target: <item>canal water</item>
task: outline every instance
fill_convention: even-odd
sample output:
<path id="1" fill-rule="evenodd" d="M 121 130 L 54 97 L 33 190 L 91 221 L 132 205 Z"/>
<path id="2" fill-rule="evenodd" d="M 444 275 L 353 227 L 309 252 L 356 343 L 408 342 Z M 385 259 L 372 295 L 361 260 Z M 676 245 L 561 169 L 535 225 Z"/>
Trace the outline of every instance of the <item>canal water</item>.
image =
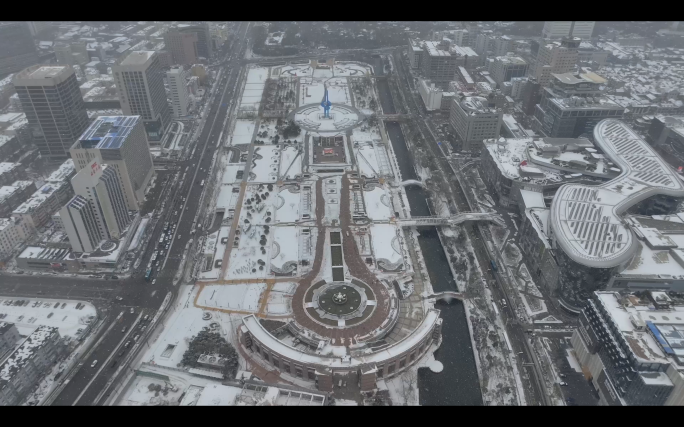
<path id="1" fill-rule="evenodd" d="M 450 303 L 438 302 L 436 308 L 440 310 L 443 321 L 441 346 L 435 353 L 435 358 L 445 366 L 441 373 L 434 373 L 425 367 L 418 371 L 419 405 L 482 405 L 482 399 L 475 361 L 464 307 L 461 301 L 455 300 Z M 434 291 L 458 291 L 435 227 L 421 227 L 420 231 L 419 242 Z M 419 178 L 411 161 L 403 134 L 398 123 L 388 121 L 386 128 L 394 150 L 403 180 Z M 427 202 L 427 194 L 421 187 L 411 186 L 406 188 L 412 216 L 426 216 L 431 214 Z M 395 113 L 388 84 L 385 80 L 377 80 L 381 104 L 385 114 Z"/>

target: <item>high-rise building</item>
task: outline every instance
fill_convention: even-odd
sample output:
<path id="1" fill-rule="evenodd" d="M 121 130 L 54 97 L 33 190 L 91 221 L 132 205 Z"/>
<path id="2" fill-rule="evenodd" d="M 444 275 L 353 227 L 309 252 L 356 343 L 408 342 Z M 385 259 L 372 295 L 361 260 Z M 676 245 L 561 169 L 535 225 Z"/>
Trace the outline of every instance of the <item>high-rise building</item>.
<path id="1" fill-rule="evenodd" d="M 527 62 L 518 56 L 496 56 L 490 64 L 490 69 L 488 70 L 497 84 L 501 86 L 505 82 L 511 81 L 512 78 L 522 77 L 527 74 L 528 66 Z"/>
<path id="2" fill-rule="evenodd" d="M 425 78 L 434 82 L 447 82 L 453 80 L 456 69 L 459 64 L 459 59 L 456 55 L 452 55 L 446 45 L 437 42 L 427 41 L 423 43 L 424 54 L 422 58 L 422 71 Z"/>
<path id="3" fill-rule="evenodd" d="M 102 165 L 96 160 L 89 162 L 87 167 L 81 170 L 72 178 L 71 182 L 76 195 L 68 204 L 71 210 L 60 214 L 66 231 L 74 250 L 78 252 L 77 246 L 73 246 L 75 242 L 96 241 L 112 238 L 119 239 L 125 228 L 130 222 L 130 217 L 127 210 L 121 184 L 116 173 L 113 168 L 106 165 Z M 94 218 L 94 225 L 80 227 L 73 224 L 79 224 L 74 216 L 78 211 L 78 217 L 85 221 L 89 218 Z M 83 207 L 79 196 L 87 202 L 88 208 Z M 88 232 L 88 237 L 81 235 L 77 236 L 72 233 L 79 233 Z M 84 211 L 90 208 L 90 212 Z"/>
<path id="4" fill-rule="evenodd" d="M 186 33 L 197 33 L 197 55 L 207 59 L 211 58 L 213 51 L 213 47 L 210 30 L 208 25 L 205 21 L 204 23 L 192 24 L 179 24 L 177 27 L 178 31 Z"/>
<path id="5" fill-rule="evenodd" d="M 116 85 L 124 115 L 138 115 L 142 117 L 149 141 L 160 141 L 170 121 L 170 112 L 163 81 L 163 72 L 156 51 L 136 51 L 130 53 L 121 63 L 112 67 Z"/>
<path id="6" fill-rule="evenodd" d="M 69 66 L 51 66 L 37 65 L 24 70 L 13 77 L 13 82 L 26 117 L 31 135 L 42 156 L 57 159 L 62 159 L 68 157 L 68 151 L 75 139 L 88 127 L 88 118 L 85 106 L 74 70 Z"/>
<path id="7" fill-rule="evenodd" d="M 94 212 L 87 200 L 83 196 L 75 196 L 60 210 L 59 215 L 61 222 L 63 228 L 67 234 L 70 243 L 74 252 L 83 253 L 89 253 L 95 250 L 102 239 L 102 235 L 98 227 Z"/>
<path id="8" fill-rule="evenodd" d="M 91 161 L 96 160 L 111 167 L 116 173 L 121 183 L 126 204 L 128 210 L 139 210 L 144 201 L 145 191 L 154 173 L 154 167 L 147 139 L 142 120 L 139 116 L 99 116 L 76 141 L 70 150 L 77 172 L 87 167 Z"/>
<path id="9" fill-rule="evenodd" d="M 16 72 L 39 62 L 38 54 L 28 25 L 24 22 L 9 22 L 5 23 L 0 23 L 0 60 L 0 79 L 8 74 Z"/>
<path id="10" fill-rule="evenodd" d="M 600 87 L 606 84 L 606 80 L 594 73 L 587 73 L 575 75 L 571 73 L 563 74 L 553 74 L 553 79 L 550 87 L 543 88 L 541 101 L 536 107 L 533 122 L 533 129 L 547 136 L 558 138 L 576 138 L 583 134 L 592 134 L 594 126 L 602 120 L 607 118 L 622 119 L 625 108 L 605 98 Z"/>
<path id="11" fill-rule="evenodd" d="M 546 39 L 559 39 L 565 37 L 575 37 L 586 40 L 591 38 L 594 30 L 595 22 L 593 21 L 546 21 L 542 33 L 542 37 Z"/>
<path id="12" fill-rule="evenodd" d="M 167 80 L 171 98 L 171 105 L 174 117 L 178 118 L 188 114 L 190 103 L 186 80 L 187 73 L 181 65 L 170 69 L 167 73 Z"/>
<path id="13" fill-rule="evenodd" d="M 464 97 L 458 99 L 454 99 L 451 106 L 450 119 L 450 123 L 458 135 L 462 142 L 462 150 L 467 151 L 472 150 L 479 151 L 482 141 L 486 139 L 498 138 L 503 120 L 503 110 L 495 106 L 493 100 L 482 97 Z M 493 97 L 494 93 L 489 95 Z"/>
<path id="14" fill-rule="evenodd" d="M 536 51 L 535 59 L 529 70 L 529 75 L 537 80 L 541 86 L 545 87 L 549 85 L 552 79 L 551 75 L 554 74 L 573 72 L 578 62 L 578 51 L 581 41 L 577 38 L 572 39 L 566 38 L 558 42 L 546 42 L 544 41 L 540 44 L 535 42 L 532 47 L 532 52 Z"/>
<path id="15" fill-rule="evenodd" d="M 182 32 L 177 29 L 171 29 L 164 34 L 164 40 L 166 49 L 171 55 L 172 61 L 174 64 L 185 65 L 191 65 L 198 62 L 198 55 L 197 51 L 198 37 L 196 32 Z"/>

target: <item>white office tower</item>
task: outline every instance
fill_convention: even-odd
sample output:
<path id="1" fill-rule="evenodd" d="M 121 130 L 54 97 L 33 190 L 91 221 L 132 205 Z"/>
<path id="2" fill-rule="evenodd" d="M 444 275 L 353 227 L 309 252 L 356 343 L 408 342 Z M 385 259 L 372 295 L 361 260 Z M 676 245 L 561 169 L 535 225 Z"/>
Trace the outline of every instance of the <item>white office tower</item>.
<path id="1" fill-rule="evenodd" d="M 176 67 L 173 67 L 166 73 L 167 77 L 168 86 L 170 90 L 171 98 L 171 105 L 173 114 L 176 118 L 188 115 L 190 104 L 190 100 L 187 88 L 186 77 L 187 74 L 181 65 Z"/>
<path id="2" fill-rule="evenodd" d="M 160 141 L 170 121 L 170 112 L 163 81 L 163 73 L 158 54 L 154 51 L 133 51 L 117 65 L 111 66 L 124 115 L 140 115 L 144 121 L 144 125 L 150 141 Z"/>
<path id="3" fill-rule="evenodd" d="M 82 253 L 85 252 L 92 252 L 97 248 L 102 237 L 97 225 L 95 216 L 92 208 L 86 199 L 79 195 L 72 198 L 59 212 L 60 218 L 74 252 Z"/>
<path id="4" fill-rule="evenodd" d="M 565 37 L 576 37 L 585 40 L 591 39 L 596 21 L 546 21 L 542 33 L 542 37 L 546 39 L 559 39 Z"/>
<path id="5" fill-rule="evenodd" d="M 87 200 L 93 211 L 98 229 L 102 239 L 112 238 L 116 239 L 120 238 L 121 234 L 130 221 L 130 217 L 127 210 L 121 184 L 116 173 L 113 168 L 106 165 L 101 165 L 97 160 L 93 160 L 87 167 L 79 171 L 71 180 L 75 194 L 81 196 Z"/>
<path id="6" fill-rule="evenodd" d="M 71 147 L 70 151 L 76 170 L 79 171 L 87 167 L 91 161 L 96 160 L 102 164 L 106 164 L 115 171 L 122 186 L 125 201 L 128 210 L 139 210 L 144 202 L 145 191 L 154 174 L 154 167 L 147 137 L 141 116 L 99 116 L 86 130 Z"/>

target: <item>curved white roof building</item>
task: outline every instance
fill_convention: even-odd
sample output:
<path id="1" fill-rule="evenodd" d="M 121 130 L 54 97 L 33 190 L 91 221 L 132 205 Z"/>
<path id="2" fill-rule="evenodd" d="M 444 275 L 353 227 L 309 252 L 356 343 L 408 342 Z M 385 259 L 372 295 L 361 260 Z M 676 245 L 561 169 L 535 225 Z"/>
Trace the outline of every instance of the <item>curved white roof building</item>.
<path id="1" fill-rule="evenodd" d="M 631 259 L 638 245 L 632 231 L 623 224 L 621 216 L 626 210 L 643 200 L 655 195 L 665 195 L 675 197 L 684 197 L 684 184 L 677 173 L 658 155 L 652 147 L 623 122 L 613 119 L 607 119 L 598 123 L 594 130 L 595 143 L 622 172 L 617 178 L 596 186 L 569 184 L 560 188 L 554 198 L 550 212 L 550 226 L 557 245 L 574 261 L 585 266 L 599 268 L 610 268 L 623 264 Z"/>

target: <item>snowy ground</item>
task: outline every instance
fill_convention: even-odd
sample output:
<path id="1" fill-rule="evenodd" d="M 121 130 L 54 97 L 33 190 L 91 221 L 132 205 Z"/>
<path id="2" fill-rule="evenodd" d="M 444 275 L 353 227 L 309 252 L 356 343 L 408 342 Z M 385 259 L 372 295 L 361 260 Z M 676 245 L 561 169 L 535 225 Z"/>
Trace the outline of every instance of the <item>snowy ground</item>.
<path id="1" fill-rule="evenodd" d="M 391 205 L 390 199 L 384 188 L 380 187 L 375 187 L 373 191 L 363 191 L 364 200 L 368 217 L 375 221 L 381 220 L 385 221 L 392 217 L 393 215 L 390 207 Z"/>
<path id="2" fill-rule="evenodd" d="M 213 257 L 210 271 L 202 271 L 199 276 L 200 280 L 218 279 L 221 271 L 221 267 L 216 267 L 216 260 L 223 259 L 226 249 L 227 243 L 221 243 L 221 241 L 229 236 L 230 230 L 230 226 L 222 226 L 218 231 L 206 237 L 203 248 L 203 254 L 207 257 Z"/>
<path id="3" fill-rule="evenodd" d="M 225 279 L 248 278 L 261 278 L 268 277 L 270 257 L 269 252 L 271 248 L 270 242 L 273 235 L 273 220 L 276 214 L 276 203 L 278 199 L 277 188 L 270 192 L 263 186 L 260 191 L 258 185 L 250 185 L 246 190 L 244 205 L 240 213 L 239 224 L 240 229 L 239 244 L 233 247 L 230 263 Z M 256 203 L 256 197 L 259 197 L 264 207 L 259 210 Z M 266 239 L 265 246 L 260 244 L 262 234 Z M 264 224 L 271 228 L 269 233 L 265 232 Z M 267 198 L 263 198 L 267 192 Z"/>
<path id="4" fill-rule="evenodd" d="M 192 305 L 199 288 L 192 286 L 181 286 L 177 304 L 171 309 L 172 313 L 164 323 L 164 329 L 149 342 L 149 347 L 143 356 L 142 361 L 172 368 L 178 368 L 183 355 L 187 349 L 191 338 L 204 328 L 216 323 L 219 328 L 215 329 L 229 342 L 235 345 L 236 341 L 235 329 L 240 325 L 241 316 L 228 314 L 215 311 L 209 312 L 210 318 L 203 321 L 204 310 Z M 199 299 L 198 304 L 203 303 Z"/>
<path id="5" fill-rule="evenodd" d="M 261 295 L 265 289 L 265 284 L 260 283 L 258 284 L 241 284 L 219 285 L 208 285 L 204 287 L 197 300 L 197 304 L 201 306 L 224 309 L 245 311 L 252 312 L 258 312 Z"/>
<path id="6" fill-rule="evenodd" d="M 253 164 L 250 170 L 250 177 L 249 181 L 254 181 L 260 183 L 265 182 L 267 183 L 276 182 L 278 177 L 278 164 L 280 160 L 280 150 L 274 146 L 264 145 L 266 146 L 259 146 L 254 148 Z M 254 174 L 255 178 L 252 178 L 252 174 Z"/>
<path id="7" fill-rule="evenodd" d="M 300 86 L 299 91 L 300 95 L 299 100 L 299 106 L 310 104 L 320 104 L 323 98 L 325 91 L 325 89 L 322 81 L 314 80 L 312 84 L 310 80 L 308 83 L 300 82 Z"/>
<path id="8" fill-rule="evenodd" d="M 244 169 L 245 165 L 244 163 L 240 164 L 225 164 L 222 179 L 222 184 L 232 184 L 241 181 L 241 178 L 239 181 L 236 176 L 238 171 Z"/>
<path id="9" fill-rule="evenodd" d="M 284 36 L 284 32 L 280 32 L 278 33 L 279 35 L 278 36 L 274 36 L 275 33 L 269 33 L 265 43 L 267 45 L 273 46 L 280 45 Z"/>
<path id="10" fill-rule="evenodd" d="M 298 77 L 311 76 L 313 70 L 309 64 L 289 65 L 280 67 L 280 71 L 279 72 L 281 76 L 290 77 Z"/>
<path id="11" fill-rule="evenodd" d="M 343 104 L 347 105 L 352 106 L 351 100 L 351 96 L 346 78 L 335 78 L 327 80 L 326 84 L 328 89 L 329 99 L 331 103 L 336 104 Z"/>
<path id="12" fill-rule="evenodd" d="M 333 69 L 335 76 L 355 76 L 370 75 L 371 70 L 369 66 L 358 63 L 346 62 L 348 63 L 341 63 L 337 62 Z"/>
<path id="13" fill-rule="evenodd" d="M 224 209 L 227 213 L 227 210 L 234 207 L 238 199 L 239 193 L 233 192 L 233 185 L 223 185 L 220 190 L 215 206 L 215 210 L 219 210 Z"/>
<path id="14" fill-rule="evenodd" d="M 250 120 L 238 119 L 235 123 L 235 128 L 232 135 L 230 145 L 233 146 L 234 145 L 249 144 L 251 143 L 254 130 L 256 122 L 254 120 Z"/>
<path id="15" fill-rule="evenodd" d="M 293 282 L 281 282 L 274 285 L 267 302 L 267 313 L 273 315 L 286 315 L 291 313 L 291 302 L 292 296 L 296 290 L 297 284 Z"/>
<path id="16" fill-rule="evenodd" d="M 294 222 L 300 220 L 300 210 L 301 192 L 293 193 L 286 189 L 279 192 L 277 196 L 280 199 L 273 203 L 278 207 L 275 215 L 276 219 L 276 223 L 289 222 Z"/>
<path id="17" fill-rule="evenodd" d="M 32 299 L 0 296 L 0 314 L 7 314 L 0 321 L 14 323 L 22 336 L 26 336 L 33 332 L 40 325 L 57 327 L 61 336 L 78 337 L 77 333 L 78 329 L 84 329 L 90 324 L 96 321 L 97 312 L 94 306 L 87 302 L 71 300 L 43 299 Z M 20 306 L 6 305 L 8 301 L 28 300 L 28 304 Z M 76 309 L 78 302 L 82 304 L 81 310 Z M 42 304 L 34 307 L 38 302 Z"/>
<path id="18" fill-rule="evenodd" d="M 331 177 L 324 178 L 323 189 L 323 193 L 325 201 L 325 216 L 323 219 L 323 224 L 327 226 L 332 225 L 332 221 L 336 221 L 339 225 L 340 205 L 341 179 L 340 175 L 339 176 Z"/>
<path id="19" fill-rule="evenodd" d="M 299 231 L 297 226 L 286 226 L 284 227 L 273 227 L 273 247 L 271 251 L 271 264 L 277 268 L 282 268 L 282 265 L 290 261 L 298 262 L 299 258 Z"/>
<path id="20" fill-rule="evenodd" d="M 240 107 L 242 108 L 247 107 L 251 107 L 258 109 L 265 85 L 265 82 L 268 76 L 268 68 L 253 68 L 249 70 L 247 77 L 247 81 L 242 95 Z"/>
<path id="21" fill-rule="evenodd" d="M 373 249 L 376 260 L 381 259 L 385 259 L 393 264 L 403 259 L 401 251 L 401 238 L 397 233 L 397 226 L 389 224 L 374 224 L 370 226 Z"/>
<path id="22" fill-rule="evenodd" d="M 293 179 L 302 172 L 302 161 L 303 151 L 294 146 L 286 146 L 281 152 L 280 173 L 279 171 L 280 179 L 284 180 Z"/>
<path id="23" fill-rule="evenodd" d="M 354 153 L 356 157 L 359 167 L 361 175 L 370 178 L 377 177 L 380 171 L 375 150 L 371 143 L 363 144 L 359 143 L 359 146 L 354 148 Z"/>
<path id="24" fill-rule="evenodd" d="M 331 69 L 326 69 L 322 68 L 320 69 L 315 69 L 313 72 L 313 77 L 315 78 L 319 78 L 324 79 L 333 77 L 333 73 Z"/>
<path id="25" fill-rule="evenodd" d="M 370 127 L 363 125 L 352 130 L 352 137 L 354 142 L 362 143 L 368 141 L 381 140 L 381 136 L 379 130 L 377 126 Z"/>

